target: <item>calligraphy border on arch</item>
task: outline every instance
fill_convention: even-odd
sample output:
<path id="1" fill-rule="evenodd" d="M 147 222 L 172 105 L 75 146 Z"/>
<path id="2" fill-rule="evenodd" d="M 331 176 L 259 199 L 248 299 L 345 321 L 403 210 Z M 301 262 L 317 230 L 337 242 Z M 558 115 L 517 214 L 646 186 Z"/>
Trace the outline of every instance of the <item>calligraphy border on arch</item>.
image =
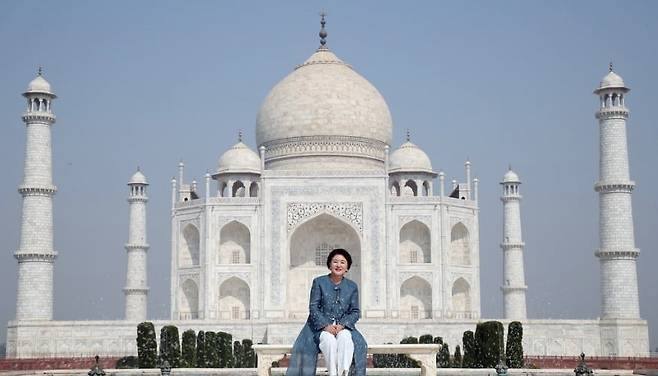
<path id="1" fill-rule="evenodd" d="M 305 219 L 320 213 L 328 213 L 344 219 L 352 223 L 354 227 L 358 229 L 359 233 L 363 234 L 363 206 L 361 202 L 289 202 L 287 205 L 287 229 L 289 233 L 292 230 Z"/>

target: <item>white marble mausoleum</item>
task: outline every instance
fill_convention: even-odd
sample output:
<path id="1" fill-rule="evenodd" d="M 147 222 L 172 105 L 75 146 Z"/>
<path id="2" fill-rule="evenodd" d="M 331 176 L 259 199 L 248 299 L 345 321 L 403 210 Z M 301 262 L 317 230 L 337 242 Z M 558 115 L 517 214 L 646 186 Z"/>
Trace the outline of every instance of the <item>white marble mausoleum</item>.
<path id="1" fill-rule="evenodd" d="M 397 147 L 392 140 L 393 124 L 387 103 L 376 88 L 326 46 L 323 20 L 322 45 L 270 91 L 257 114 L 255 148 L 239 141 L 219 157 L 215 169 L 201 182 L 188 182 L 181 161 L 178 177 L 171 182 L 171 320 L 154 322 L 156 326 L 173 323 L 183 330 L 225 330 L 240 338 L 269 343 L 292 343 L 307 315 L 309 284 L 315 276 L 326 273 L 325 259 L 330 250 L 338 247 L 350 250 L 355 262 L 347 275 L 359 285 L 362 316 L 359 326 L 370 343 L 398 342 L 404 335 L 440 334 L 452 347 L 461 343 L 462 333 L 481 321 L 480 290 L 478 180 L 471 175 L 471 163 L 466 160 L 461 180 L 445 181 L 445 174 L 434 169 L 426 153 L 409 138 Z M 503 238 L 500 245 L 504 256 L 502 290 L 505 311 L 504 324 L 516 319 L 524 323 L 524 352 L 539 355 L 649 355 L 648 323 L 640 318 L 635 264 L 639 251 L 634 247 L 631 193 L 634 183 L 629 179 L 625 132 L 628 111 L 624 100 L 628 89 L 612 68 L 595 92 L 601 101 L 597 115 L 601 129 L 601 178 L 595 187 L 601 198 L 601 247 L 596 253 L 602 268 L 603 303 L 601 319 L 581 320 L 527 319 L 519 177 L 511 168 L 502 178 Z M 149 182 L 140 170 L 129 180 L 130 232 L 127 242 L 126 311 L 125 321 L 57 321 L 52 318 L 52 273 L 57 255 L 52 246 L 52 200 L 56 190 L 52 182 L 50 126 L 56 121 L 51 105 L 56 95 L 40 73 L 26 91 L 27 109 L 23 117 L 28 132 L 24 181 L 19 190 L 23 198 L 21 244 L 16 253 L 19 271 L 16 320 L 8 323 L 8 357 L 21 357 L 136 354 L 136 323 L 148 319 L 146 267 L 148 248 L 146 225 Z"/>

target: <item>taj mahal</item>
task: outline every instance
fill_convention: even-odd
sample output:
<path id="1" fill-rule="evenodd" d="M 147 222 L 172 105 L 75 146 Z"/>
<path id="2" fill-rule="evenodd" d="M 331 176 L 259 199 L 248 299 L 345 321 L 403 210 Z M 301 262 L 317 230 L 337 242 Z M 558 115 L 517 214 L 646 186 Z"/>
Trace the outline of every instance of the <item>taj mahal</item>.
<path id="1" fill-rule="evenodd" d="M 600 176 L 594 187 L 600 203 L 600 245 L 592 262 L 600 262 L 601 318 L 576 320 L 527 319 L 521 211 L 521 178 L 511 169 L 501 168 L 501 201 L 504 223 L 500 245 L 504 260 L 501 292 L 504 303 L 504 318 L 481 318 L 478 179 L 472 176 L 471 161 L 465 160 L 462 179 L 447 181 L 445 174 L 434 169 L 428 155 L 414 143 L 410 134 L 400 146 L 392 145 L 393 124 L 387 103 L 376 87 L 328 48 L 323 17 L 320 47 L 269 91 L 257 115 L 255 148 L 244 143 L 242 137 L 219 157 L 215 168 L 200 182 L 186 180 L 183 162 L 171 184 L 171 257 L 170 320 L 154 320 L 156 327 L 171 323 L 184 329 L 228 331 L 236 338 L 251 338 L 256 343 L 292 343 L 308 313 L 308 293 L 313 277 L 326 273 L 325 258 L 333 248 L 347 248 L 355 260 L 347 276 L 359 285 L 361 316 L 358 326 L 370 344 L 397 342 L 406 335 L 439 334 L 450 344 L 461 344 L 462 333 L 485 319 L 518 320 L 524 324 L 524 353 L 534 355 L 599 355 L 644 356 L 649 354 L 648 323 L 640 317 L 636 264 L 639 251 L 635 246 L 631 200 L 634 183 L 630 178 L 626 136 L 628 87 L 612 67 L 593 92 L 598 100 L 595 115 L 600 127 Z M 53 272 L 58 255 L 53 248 L 53 198 L 56 192 L 52 174 L 51 126 L 55 121 L 53 88 L 40 72 L 25 91 L 26 110 L 22 116 L 27 134 L 23 182 L 18 188 L 23 200 L 20 243 L 15 253 L 18 269 L 18 288 L 15 319 L 7 324 L 7 356 L 16 358 L 92 355 L 136 355 L 136 324 L 148 320 L 147 241 L 146 226 L 149 181 L 139 169 L 128 181 L 129 235 L 126 241 L 125 320 L 53 321 Z"/>

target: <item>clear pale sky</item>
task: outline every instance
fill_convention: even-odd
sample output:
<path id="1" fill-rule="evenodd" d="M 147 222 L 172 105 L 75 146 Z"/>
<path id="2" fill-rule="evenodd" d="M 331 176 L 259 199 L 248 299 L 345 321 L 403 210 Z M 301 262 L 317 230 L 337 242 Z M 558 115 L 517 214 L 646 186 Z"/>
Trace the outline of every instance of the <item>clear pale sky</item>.
<path id="1" fill-rule="evenodd" d="M 58 97 L 53 107 L 58 119 L 53 128 L 54 183 L 60 188 L 54 200 L 56 262 L 55 267 L 55 319 L 120 319 L 123 313 L 128 211 L 126 182 L 139 165 L 151 183 L 148 210 L 150 313 L 151 318 L 168 318 L 169 308 L 170 229 L 169 224 L 170 180 L 181 157 L 186 163 L 186 176 L 200 180 L 207 169 L 213 170 L 220 155 L 236 141 L 239 128 L 253 149 L 256 112 L 269 89 L 318 48 L 319 10 L 327 10 L 328 46 L 378 88 L 388 102 L 394 121 L 394 148 L 403 142 L 406 127 L 411 130 L 412 140 L 428 153 L 436 170 L 443 169 L 449 178 L 464 179 L 463 162 L 469 157 L 480 183 L 480 236 L 482 317 L 502 317 L 501 191 L 499 183 L 510 162 L 521 179 L 528 309 L 530 318 L 596 318 L 600 313 L 598 245 L 598 198 L 592 187 L 598 176 L 598 125 L 594 116 L 599 100 L 591 93 L 606 73 L 610 59 L 631 90 L 626 102 L 631 112 L 628 128 L 631 175 L 638 185 L 633 195 L 636 244 L 641 250 L 638 266 L 642 318 L 649 320 L 652 350 L 658 346 L 658 194 L 656 99 L 658 59 L 657 1 L 563 1 L 448 2 L 314 1 L 278 2 L 178 1 L 50 2 L 34 1 L 0 1 L 0 158 L 5 169 L 0 184 L 0 320 L 2 326 L 15 315 L 17 262 L 12 255 L 19 243 L 21 198 L 16 189 L 22 179 L 25 130 L 20 118 L 25 105 L 21 95 L 41 64 Z M 6 329 L 0 330 L 0 342 L 6 339 Z"/>

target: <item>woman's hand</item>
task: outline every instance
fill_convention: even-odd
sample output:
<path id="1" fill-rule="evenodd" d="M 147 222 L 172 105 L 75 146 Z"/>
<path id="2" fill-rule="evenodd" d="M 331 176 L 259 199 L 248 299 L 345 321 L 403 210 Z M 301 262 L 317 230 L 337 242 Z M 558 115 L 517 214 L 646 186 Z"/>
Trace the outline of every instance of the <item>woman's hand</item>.
<path id="1" fill-rule="evenodd" d="M 341 331 L 345 329 L 346 328 L 342 325 L 338 324 L 336 325 L 334 325 L 335 331 L 335 335 L 336 335 Z"/>
<path id="2" fill-rule="evenodd" d="M 325 326 L 323 330 L 330 333 L 335 336 L 338 333 L 335 330 L 335 326 L 337 325 L 328 324 L 330 325 Z"/>

